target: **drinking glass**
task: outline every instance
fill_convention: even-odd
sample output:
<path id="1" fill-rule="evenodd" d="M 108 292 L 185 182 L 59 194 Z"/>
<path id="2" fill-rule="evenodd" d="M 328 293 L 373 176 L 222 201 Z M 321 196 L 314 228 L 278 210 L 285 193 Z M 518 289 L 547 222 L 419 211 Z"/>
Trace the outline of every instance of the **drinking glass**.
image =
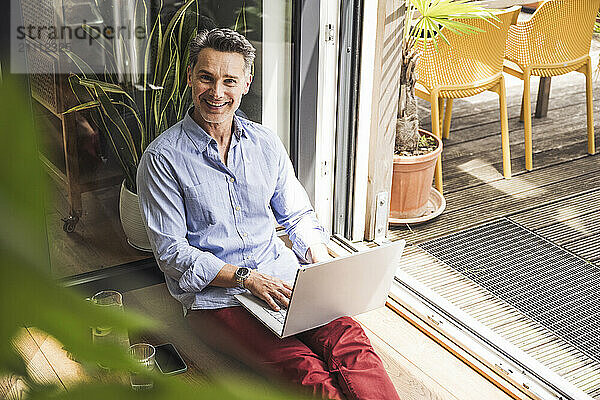
<path id="1" fill-rule="evenodd" d="M 113 329 L 113 327 L 107 326 L 98 326 L 92 328 L 92 340 L 94 344 L 111 344 L 119 346 L 125 351 L 129 346 L 129 339 L 126 330 L 120 329 Z M 111 290 L 105 290 L 97 293 L 89 299 L 95 304 L 100 307 L 110 308 L 119 312 L 123 312 L 122 294 L 117 291 Z"/>
<path id="2" fill-rule="evenodd" d="M 150 373 L 155 369 L 155 348 L 151 344 L 143 343 L 137 343 L 139 344 L 134 344 L 129 347 L 131 356 L 145 369 Z M 131 387 L 135 390 L 144 390 L 153 388 L 153 379 L 149 376 L 136 373 L 131 373 L 130 378 Z"/>

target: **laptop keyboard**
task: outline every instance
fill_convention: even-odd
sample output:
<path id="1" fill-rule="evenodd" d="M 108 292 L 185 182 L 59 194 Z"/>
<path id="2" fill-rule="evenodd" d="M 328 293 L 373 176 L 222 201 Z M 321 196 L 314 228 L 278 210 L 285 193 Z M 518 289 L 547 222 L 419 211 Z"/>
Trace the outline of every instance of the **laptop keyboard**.
<path id="1" fill-rule="evenodd" d="M 280 308 L 280 310 L 279 311 L 275 311 L 269 308 L 265 307 L 265 311 L 272 316 L 278 321 L 282 324 L 284 323 L 287 313 L 287 309 Z"/>

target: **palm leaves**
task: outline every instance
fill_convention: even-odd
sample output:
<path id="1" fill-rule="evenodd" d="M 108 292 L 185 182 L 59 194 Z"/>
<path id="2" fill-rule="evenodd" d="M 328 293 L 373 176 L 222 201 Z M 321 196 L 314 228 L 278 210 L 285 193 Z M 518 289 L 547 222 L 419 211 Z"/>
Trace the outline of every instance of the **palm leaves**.
<path id="1" fill-rule="evenodd" d="M 135 192 L 137 166 L 142 153 L 155 137 L 182 118 L 190 101 L 190 93 L 186 83 L 186 73 L 185 69 L 189 56 L 189 41 L 197 32 L 198 17 L 197 0 L 186 0 L 165 27 L 159 12 L 145 43 L 141 46 L 142 66 L 141 75 L 137 85 L 130 82 L 123 83 L 118 80 L 117 55 L 122 55 L 131 62 L 123 37 L 116 37 L 112 40 L 105 39 L 95 27 L 84 26 L 84 30 L 104 49 L 108 57 L 104 74 L 95 74 L 85 61 L 69 50 L 63 50 L 77 67 L 81 74 L 69 76 L 69 83 L 78 100 L 79 104 L 68 109 L 65 113 L 89 110 L 94 121 L 106 133 L 124 173 L 127 188 Z M 144 24 L 147 19 L 148 11 L 144 0 L 136 0 L 134 20 Z"/>
<path id="2" fill-rule="evenodd" d="M 406 0 L 405 26 L 403 37 L 406 42 L 410 36 L 417 39 L 424 38 L 430 38 L 433 44 L 437 49 L 437 42 L 438 38 L 442 38 L 447 44 L 448 42 L 443 33 L 442 29 L 447 29 L 458 34 L 468 34 L 482 31 L 481 29 L 456 20 L 457 19 L 498 19 L 489 10 L 480 5 L 480 1 L 458 0 Z M 424 45 L 427 46 L 427 40 Z"/>

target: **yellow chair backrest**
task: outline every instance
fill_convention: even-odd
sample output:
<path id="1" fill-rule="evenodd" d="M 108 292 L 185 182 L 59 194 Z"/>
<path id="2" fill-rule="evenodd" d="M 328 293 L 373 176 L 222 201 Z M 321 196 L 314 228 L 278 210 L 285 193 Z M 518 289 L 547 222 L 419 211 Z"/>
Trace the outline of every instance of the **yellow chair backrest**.
<path id="1" fill-rule="evenodd" d="M 430 90 L 435 87 L 470 86 L 478 82 L 483 82 L 499 75 L 502 71 L 503 59 L 507 34 L 510 25 L 516 22 L 520 7 L 512 7 L 508 9 L 496 12 L 499 21 L 493 20 L 487 21 L 479 19 L 458 19 L 456 20 L 479 28 L 484 31 L 467 34 L 458 34 L 442 28 L 442 33 L 447 39 L 450 44 L 446 43 L 441 37 L 437 39 L 438 47 L 437 51 L 429 38 L 426 48 L 423 39 L 418 44 L 423 52 L 417 64 L 416 70 L 419 83 L 423 85 Z"/>
<path id="2" fill-rule="evenodd" d="M 593 32 L 594 22 L 600 6 L 600 0 L 547 0 L 539 7 L 529 20 L 520 22 L 509 30 L 506 58 L 522 66 L 533 65 L 554 65 L 574 60 L 588 55 Z"/>

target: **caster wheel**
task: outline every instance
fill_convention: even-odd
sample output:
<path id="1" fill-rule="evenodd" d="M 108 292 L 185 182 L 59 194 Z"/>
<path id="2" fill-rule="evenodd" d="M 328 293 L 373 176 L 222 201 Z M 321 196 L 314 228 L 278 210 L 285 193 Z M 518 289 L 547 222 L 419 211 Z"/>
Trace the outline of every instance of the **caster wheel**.
<path id="1" fill-rule="evenodd" d="M 70 216 L 61 220 L 64 222 L 63 226 L 63 230 L 68 233 L 72 233 L 74 232 L 79 219 L 78 217 Z"/>

